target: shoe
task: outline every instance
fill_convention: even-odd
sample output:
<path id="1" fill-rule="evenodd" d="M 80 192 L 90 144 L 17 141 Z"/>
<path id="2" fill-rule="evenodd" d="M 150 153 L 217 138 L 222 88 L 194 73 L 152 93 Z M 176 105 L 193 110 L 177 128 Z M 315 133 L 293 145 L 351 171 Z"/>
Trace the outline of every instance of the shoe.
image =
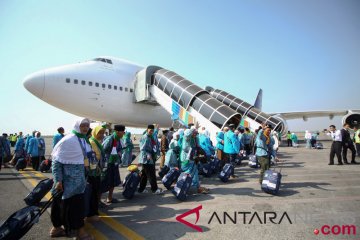
<path id="1" fill-rule="evenodd" d="M 351 161 L 351 164 L 359 164 L 355 161 Z"/>
<path id="2" fill-rule="evenodd" d="M 66 236 L 66 232 L 65 231 L 62 227 L 56 228 L 53 227 L 50 232 L 50 237 L 53 238 L 62 237 Z"/>
<path id="3" fill-rule="evenodd" d="M 101 209 L 105 209 L 107 207 L 107 203 L 106 205 L 103 201 L 100 201 L 99 204 L 99 208 Z"/>
<path id="4" fill-rule="evenodd" d="M 148 193 L 148 190 L 146 189 L 145 189 L 141 192 L 138 193 Z"/>
<path id="5" fill-rule="evenodd" d="M 82 236 L 78 236 L 77 235 L 76 240 L 94 240 L 95 239 L 92 235 L 88 234 L 86 234 Z"/>
<path id="6" fill-rule="evenodd" d="M 118 203 L 120 202 L 116 199 L 114 198 L 111 200 L 107 199 L 106 203 Z"/>
<path id="7" fill-rule="evenodd" d="M 153 193 L 155 194 L 159 195 L 157 194 L 162 194 L 164 191 L 160 188 L 159 188 Z"/>
<path id="8" fill-rule="evenodd" d="M 199 187 L 198 192 L 198 193 L 203 194 L 208 194 L 209 193 L 209 189 L 203 187 Z"/>
<path id="9" fill-rule="evenodd" d="M 349 162 L 348 161 L 344 161 L 344 164 L 349 164 Z"/>
<path id="10" fill-rule="evenodd" d="M 100 220 L 99 216 L 95 215 L 94 216 L 88 217 L 85 218 L 85 221 L 88 222 L 96 222 L 100 221 Z"/>
<path id="11" fill-rule="evenodd" d="M 336 165 L 343 165 L 343 163 L 341 162 Z"/>
<path id="12" fill-rule="evenodd" d="M 334 165 L 334 163 L 330 163 L 327 165 Z"/>

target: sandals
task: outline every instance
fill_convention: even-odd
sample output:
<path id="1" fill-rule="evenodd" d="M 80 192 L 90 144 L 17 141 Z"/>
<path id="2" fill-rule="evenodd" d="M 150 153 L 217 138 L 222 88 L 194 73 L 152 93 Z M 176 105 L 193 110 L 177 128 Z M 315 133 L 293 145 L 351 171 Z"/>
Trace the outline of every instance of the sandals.
<path id="1" fill-rule="evenodd" d="M 208 194 L 209 193 L 209 189 L 208 189 L 204 187 L 199 187 L 198 192 L 199 193 L 204 194 Z"/>
<path id="2" fill-rule="evenodd" d="M 62 237 L 66 236 L 66 233 L 64 229 L 60 227 L 61 228 L 52 228 L 50 232 L 50 237 L 53 238 Z"/>

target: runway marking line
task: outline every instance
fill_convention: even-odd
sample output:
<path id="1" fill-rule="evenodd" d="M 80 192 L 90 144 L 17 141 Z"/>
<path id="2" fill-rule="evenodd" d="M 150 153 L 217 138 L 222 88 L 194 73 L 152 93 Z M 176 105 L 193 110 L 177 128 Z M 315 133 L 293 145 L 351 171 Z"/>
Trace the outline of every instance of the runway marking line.
<path id="1" fill-rule="evenodd" d="M 119 233 L 127 239 L 132 240 L 144 240 L 145 238 L 138 234 L 134 231 L 122 224 L 112 218 L 112 217 L 101 211 L 99 211 L 100 216 L 100 220 L 104 222 L 107 225 L 114 230 Z M 47 178 L 46 176 L 39 172 L 34 171 L 30 170 L 32 171 L 19 171 L 19 173 L 28 178 L 26 180 L 30 182 L 34 187 L 39 183 L 35 181 L 29 173 L 33 173 L 36 176 L 40 178 Z M 95 238 L 96 239 L 108 239 L 107 237 L 97 230 L 96 229 L 93 225 L 87 223 L 85 224 L 90 226 L 86 226 L 86 228 Z M 49 192 L 45 197 L 49 200 L 51 196 Z"/>

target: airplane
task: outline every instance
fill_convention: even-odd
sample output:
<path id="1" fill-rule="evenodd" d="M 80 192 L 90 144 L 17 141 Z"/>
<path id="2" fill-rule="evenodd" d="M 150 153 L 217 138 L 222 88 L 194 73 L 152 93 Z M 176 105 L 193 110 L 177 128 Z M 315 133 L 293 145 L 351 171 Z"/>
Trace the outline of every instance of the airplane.
<path id="1" fill-rule="evenodd" d="M 201 126 L 205 126 L 210 132 L 217 132 L 225 126 L 232 123 L 238 126 L 248 127 L 253 131 L 259 127 L 262 122 L 271 124 L 275 129 L 283 135 L 287 133 L 287 125 L 286 120 L 300 118 L 307 120 L 308 118 L 329 116 L 331 120 L 335 116 L 343 116 L 342 123 L 349 123 L 351 127 L 360 123 L 360 110 L 326 111 L 320 111 L 277 113 L 269 114 L 262 112 L 262 90 L 260 90 L 254 105 L 248 103 L 222 90 L 209 87 L 203 89 L 172 71 L 153 65 L 145 67 L 126 60 L 113 57 L 102 56 L 84 62 L 45 69 L 26 76 L 23 82 L 24 87 L 35 96 L 51 105 L 70 113 L 98 121 L 110 123 L 120 123 L 130 127 L 144 127 L 152 123 L 157 123 L 161 126 L 171 126 L 175 121 L 186 126 L 191 123 Z"/>

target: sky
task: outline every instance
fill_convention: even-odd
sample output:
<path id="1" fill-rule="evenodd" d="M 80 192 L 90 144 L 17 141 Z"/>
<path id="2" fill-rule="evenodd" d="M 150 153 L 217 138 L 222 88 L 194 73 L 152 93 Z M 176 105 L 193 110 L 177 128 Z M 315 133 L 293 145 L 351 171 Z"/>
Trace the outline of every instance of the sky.
<path id="1" fill-rule="evenodd" d="M 113 1 L 79 1 L 0 0 L 0 79 L 1 123 L 0 132 L 11 133 L 21 131 L 28 133 L 35 129 L 46 135 L 55 133 L 58 126 L 63 126 L 66 131 L 70 130 L 75 116 L 55 108 L 27 92 L 22 83 L 26 75 L 45 68 L 80 62 L 104 55 L 122 58 L 143 65 L 156 65 L 172 70 L 202 87 L 209 86 L 223 89 L 250 103 L 254 102 L 259 88 L 263 89 L 263 111 L 269 113 L 298 111 L 360 109 L 359 98 L 360 80 L 360 1 L 356 0 L 271 0 L 265 1 L 255 0 L 213 1 L 197 0 L 167 1 L 163 0 Z M 296 131 L 324 129 L 332 123 L 340 127 L 342 118 L 337 117 L 332 120 L 325 118 L 311 119 L 306 122 L 298 120 L 288 122 L 290 130 Z"/>

